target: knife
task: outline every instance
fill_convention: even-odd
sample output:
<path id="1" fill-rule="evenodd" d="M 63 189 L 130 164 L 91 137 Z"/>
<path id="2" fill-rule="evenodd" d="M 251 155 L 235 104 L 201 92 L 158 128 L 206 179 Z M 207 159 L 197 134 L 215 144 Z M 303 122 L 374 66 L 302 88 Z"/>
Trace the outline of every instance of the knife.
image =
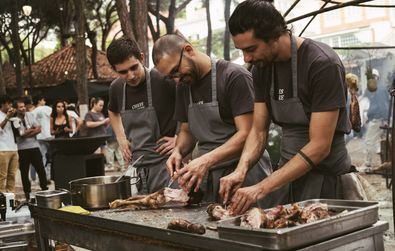
<path id="1" fill-rule="evenodd" d="M 144 156 L 145 155 L 142 155 L 134 161 L 131 165 L 129 165 L 125 172 L 119 177 L 117 178 L 115 182 L 119 182 L 124 176 L 125 178 L 126 173 L 134 167 Z"/>

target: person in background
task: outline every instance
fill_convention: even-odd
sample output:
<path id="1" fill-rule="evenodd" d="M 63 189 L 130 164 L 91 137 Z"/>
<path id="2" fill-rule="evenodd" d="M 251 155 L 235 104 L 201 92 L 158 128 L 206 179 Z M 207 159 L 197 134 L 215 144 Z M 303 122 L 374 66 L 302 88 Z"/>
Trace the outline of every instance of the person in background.
<path id="1" fill-rule="evenodd" d="M 12 100 L 7 96 L 0 96 L 0 158 L 0 192 L 14 192 L 15 184 L 15 176 L 18 166 L 19 157 L 18 155 L 14 132 L 13 127 L 11 120 L 16 114 L 16 110 L 12 108 Z"/>
<path id="2" fill-rule="evenodd" d="M 380 77 L 379 73 L 377 69 L 372 69 L 373 82 L 371 79 L 368 83 L 367 88 L 363 96 L 369 99 L 369 107 L 367 111 L 366 132 L 364 136 L 365 144 L 365 155 L 364 166 L 370 168 L 374 164 L 379 164 L 374 162 L 374 158 L 380 151 L 380 144 L 381 136 L 384 132 L 379 127 L 384 124 L 387 119 L 388 115 L 389 103 L 389 93 L 385 89 L 384 85 L 380 81 Z"/>
<path id="3" fill-rule="evenodd" d="M 104 104 L 104 100 L 103 99 L 99 97 L 100 98 L 92 98 L 90 103 L 91 109 L 85 116 L 85 122 L 88 129 L 88 136 L 96 136 L 105 135 L 106 133 L 106 129 L 110 122 L 109 118 L 105 118 L 104 114 L 102 112 Z"/>
<path id="4" fill-rule="evenodd" d="M 54 103 L 52 110 L 50 121 L 50 129 L 51 135 L 52 135 L 56 138 L 69 138 L 69 133 L 73 132 L 72 131 L 71 126 L 71 120 L 66 111 L 66 107 L 64 102 L 59 100 Z"/>
<path id="5" fill-rule="evenodd" d="M 26 200 L 30 200 L 31 185 L 28 174 L 30 165 L 33 165 L 39 177 L 40 184 L 41 190 L 47 190 L 47 180 L 38 141 L 35 136 L 41 132 L 41 127 L 36 120 L 34 114 L 26 111 L 25 102 L 21 99 L 16 101 L 17 114 L 20 122 L 18 127 L 19 131 L 19 136 L 16 138 L 17 140 L 18 151 L 21 177 L 23 185 L 23 189 L 25 194 Z"/>
<path id="6" fill-rule="evenodd" d="M 36 137 L 38 141 L 40 150 L 45 168 L 47 177 L 47 179 L 50 179 L 50 165 L 47 160 L 47 156 L 49 145 L 45 140 L 53 138 L 50 131 L 50 121 L 52 110 L 52 108 L 46 105 L 46 101 L 44 97 L 40 96 L 36 98 L 36 108 L 32 112 L 34 115 L 36 120 L 41 127 L 41 131 Z M 34 168 L 30 168 L 30 173 L 32 180 L 35 180 L 35 172 Z"/>
<path id="7" fill-rule="evenodd" d="M 71 126 L 72 132 L 70 133 L 70 137 L 73 137 L 79 130 L 83 123 L 83 121 L 80 117 L 77 112 L 74 104 L 69 104 L 66 102 L 65 101 L 66 107 L 66 111 L 68 115 L 71 119 Z"/>
<path id="8" fill-rule="evenodd" d="M 89 137 L 106 135 L 107 127 L 108 126 L 110 122 L 109 118 L 105 118 L 104 114 L 102 112 L 104 104 L 104 100 L 103 99 L 99 97 L 100 98 L 92 98 L 90 104 L 91 109 L 85 116 L 85 124 L 87 128 L 87 136 Z M 101 153 L 105 154 L 106 146 L 105 142 L 104 144 L 100 146 L 100 149 Z"/>

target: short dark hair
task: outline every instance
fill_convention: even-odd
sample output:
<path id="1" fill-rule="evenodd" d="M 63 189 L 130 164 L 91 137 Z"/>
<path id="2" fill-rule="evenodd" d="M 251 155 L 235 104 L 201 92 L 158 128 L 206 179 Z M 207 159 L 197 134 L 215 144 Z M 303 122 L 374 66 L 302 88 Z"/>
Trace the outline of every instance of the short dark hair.
<path id="1" fill-rule="evenodd" d="M 34 99 L 34 104 L 39 104 L 37 103 L 43 99 L 46 100 L 46 98 L 44 96 L 40 95 L 38 97 L 37 95 Z"/>
<path id="2" fill-rule="evenodd" d="M 131 39 L 124 37 L 120 38 L 112 41 L 110 45 L 108 46 L 107 51 L 107 58 L 112 67 L 114 68 L 116 64 L 118 64 L 122 63 L 129 58 L 133 56 L 138 60 L 140 60 L 141 50 L 137 42 Z"/>
<path id="3" fill-rule="evenodd" d="M 0 105 L 2 105 L 8 103 L 12 103 L 12 99 L 7 95 L 1 95 L 0 98 Z"/>
<path id="4" fill-rule="evenodd" d="M 154 44 L 152 52 L 152 58 L 154 65 L 157 65 L 161 59 L 162 59 L 165 54 L 170 55 L 174 53 L 179 53 L 184 45 L 186 44 L 190 44 L 190 42 L 180 35 L 176 34 L 166 34 L 159 38 Z"/>
<path id="5" fill-rule="evenodd" d="M 229 20 L 229 28 L 230 32 L 233 36 L 244 33 L 252 29 L 255 37 L 264 41 L 267 42 L 273 39 L 276 39 L 289 30 L 288 29 L 284 18 L 278 10 L 273 6 L 272 1 L 264 0 L 246 0 L 238 5 L 232 14 Z"/>

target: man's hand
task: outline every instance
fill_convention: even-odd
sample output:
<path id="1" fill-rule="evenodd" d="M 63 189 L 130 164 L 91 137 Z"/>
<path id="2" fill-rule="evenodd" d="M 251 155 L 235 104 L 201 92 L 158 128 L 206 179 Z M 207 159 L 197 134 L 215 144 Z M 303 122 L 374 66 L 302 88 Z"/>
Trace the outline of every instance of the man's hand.
<path id="1" fill-rule="evenodd" d="M 180 150 L 175 149 L 167 160 L 166 165 L 167 170 L 172 178 L 172 180 L 176 177 L 173 177 L 174 173 L 178 171 L 181 167 L 182 162 L 182 158 L 183 158 L 179 151 Z"/>
<path id="2" fill-rule="evenodd" d="M 16 110 L 13 108 L 11 108 L 7 111 L 6 118 L 9 119 L 15 114 Z"/>
<path id="3" fill-rule="evenodd" d="M 131 145 L 129 141 L 125 138 L 121 139 L 118 139 L 118 143 L 123 155 L 123 157 L 126 162 L 130 161 L 132 156 L 131 149 L 130 150 Z"/>
<path id="4" fill-rule="evenodd" d="M 181 169 L 182 170 L 177 171 L 176 176 L 173 178 L 178 178 L 178 182 L 181 188 L 188 192 L 195 186 L 194 190 L 196 193 L 199 189 L 201 183 L 202 183 L 204 176 L 207 172 L 211 166 L 211 163 L 207 157 L 202 156 L 200 157 L 195 159 L 190 162 Z"/>
<path id="5" fill-rule="evenodd" d="M 228 175 L 221 178 L 220 181 L 220 185 L 219 194 L 220 196 L 223 200 L 223 204 L 227 204 L 228 201 L 232 194 L 234 194 L 236 190 L 240 188 L 245 178 L 245 174 L 236 170 L 235 171 Z"/>
<path id="6" fill-rule="evenodd" d="M 110 124 L 110 119 L 109 118 L 105 118 L 103 121 L 103 124 L 107 126 L 108 125 Z"/>
<path id="7" fill-rule="evenodd" d="M 156 142 L 159 145 L 156 150 L 160 155 L 169 155 L 172 153 L 175 146 L 175 141 L 176 143 L 175 137 L 170 137 L 164 136 L 166 137 L 163 137 Z"/>
<path id="8" fill-rule="evenodd" d="M 245 212 L 250 208 L 252 204 L 256 203 L 259 199 L 261 199 L 265 196 L 263 192 L 263 190 L 260 183 L 259 183 L 252 186 L 241 188 L 238 189 L 235 194 L 232 198 L 229 207 L 228 207 L 232 214 L 233 215 L 239 215 Z"/>

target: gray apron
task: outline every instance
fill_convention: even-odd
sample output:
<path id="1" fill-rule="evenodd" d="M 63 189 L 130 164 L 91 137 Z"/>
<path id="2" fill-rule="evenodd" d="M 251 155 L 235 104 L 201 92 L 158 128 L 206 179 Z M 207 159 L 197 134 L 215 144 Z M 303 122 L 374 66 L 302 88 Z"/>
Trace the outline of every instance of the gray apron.
<path id="1" fill-rule="evenodd" d="M 297 51 L 296 38 L 291 35 L 291 48 L 292 52 L 291 57 L 293 97 L 285 100 L 275 100 L 274 95 L 274 64 L 272 70 L 270 94 L 270 112 L 274 122 L 282 126 L 281 155 L 279 165 L 281 167 L 292 158 L 309 142 L 309 128 L 310 120 L 307 116 L 304 110 L 303 105 L 298 96 L 297 79 Z M 343 134 L 335 134 L 333 139 L 329 156 L 318 164 L 315 168 L 285 187 L 289 186 L 289 195 L 288 202 L 293 202 L 318 198 L 337 198 L 337 177 L 348 172 L 351 164 L 351 161 L 346 148 Z"/>
<path id="2" fill-rule="evenodd" d="M 192 134 L 198 141 L 197 152 L 198 157 L 213 150 L 222 145 L 237 132 L 235 125 L 226 123 L 221 119 L 219 109 L 217 98 L 217 85 L 216 62 L 212 61 L 211 77 L 212 91 L 212 100 L 210 103 L 198 104 L 194 104 L 192 99 L 191 90 L 189 92 L 190 102 L 188 110 L 188 121 L 190 130 Z M 237 165 L 239 157 L 221 163 L 211 168 L 204 178 L 201 188 L 205 195 L 204 200 L 220 202 L 219 193 L 220 178 L 233 172 Z M 243 186 L 250 186 L 259 182 L 272 173 L 272 169 L 268 153 L 265 151 L 258 163 L 249 171 Z M 258 202 L 258 206 L 267 207 L 271 205 L 267 199 Z"/>
<path id="3" fill-rule="evenodd" d="M 128 139 L 131 143 L 132 157 L 132 161 L 136 160 L 140 155 L 144 154 L 144 158 L 136 166 L 141 182 L 138 187 L 139 193 L 141 194 L 152 193 L 164 187 L 168 184 L 170 177 L 166 169 L 166 162 L 168 157 L 159 154 L 155 150 L 158 146 L 155 142 L 161 138 L 159 125 L 156 113 L 153 106 L 150 76 L 149 70 L 145 69 L 147 91 L 148 107 L 136 110 L 125 110 L 126 96 L 126 83 L 124 83 L 123 90 L 123 95 L 121 115 L 123 126 Z"/>

